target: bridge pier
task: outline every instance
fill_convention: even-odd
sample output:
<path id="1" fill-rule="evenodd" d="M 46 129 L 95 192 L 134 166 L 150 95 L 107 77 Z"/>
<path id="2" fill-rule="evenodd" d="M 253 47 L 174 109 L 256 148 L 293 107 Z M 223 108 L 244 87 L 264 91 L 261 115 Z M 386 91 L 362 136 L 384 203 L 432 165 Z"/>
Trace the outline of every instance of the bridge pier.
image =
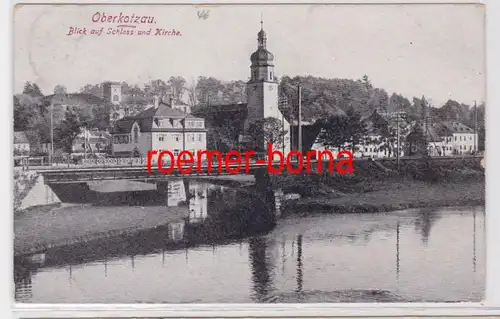
<path id="1" fill-rule="evenodd" d="M 48 185 L 56 195 L 62 202 L 87 203 L 91 198 L 91 192 L 89 187 L 86 182 L 81 182 L 79 183 L 61 183 L 63 184 L 54 183 L 48 184 Z"/>
<path id="2" fill-rule="evenodd" d="M 164 204 L 168 207 L 168 182 L 166 181 L 164 182 L 158 182 L 157 185 L 157 191 L 164 200 Z"/>
<path id="3" fill-rule="evenodd" d="M 283 195 L 283 190 L 274 187 L 269 174 L 267 170 L 257 170 L 254 175 L 255 179 L 256 190 L 258 193 L 263 195 L 263 198 L 268 205 L 269 211 L 273 213 L 273 217 L 275 220 L 281 216 L 281 203 Z"/>

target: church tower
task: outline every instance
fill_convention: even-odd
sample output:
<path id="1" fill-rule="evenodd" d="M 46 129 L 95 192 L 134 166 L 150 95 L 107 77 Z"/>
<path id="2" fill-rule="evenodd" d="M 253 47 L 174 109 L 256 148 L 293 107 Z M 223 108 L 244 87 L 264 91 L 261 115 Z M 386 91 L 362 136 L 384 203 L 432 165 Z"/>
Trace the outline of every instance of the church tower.
<path id="1" fill-rule="evenodd" d="M 283 145 L 274 148 L 287 152 L 289 151 L 290 144 L 289 139 L 290 125 L 283 116 L 278 107 L 279 101 L 278 82 L 274 70 L 274 56 L 271 52 L 267 50 L 267 37 L 266 33 L 263 29 L 263 23 L 261 20 L 261 29 L 258 33 L 257 43 L 258 42 L 257 50 L 250 57 L 251 62 L 250 71 L 250 79 L 247 83 L 247 101 L 248 115 L 244 125 L 247 132 L 252 123 L 270 117 L 278 119 L 282 125 L 284 131 L 288 132 Z M 262 144 L 266 150 L 265 141 L 262 141 Z"/>

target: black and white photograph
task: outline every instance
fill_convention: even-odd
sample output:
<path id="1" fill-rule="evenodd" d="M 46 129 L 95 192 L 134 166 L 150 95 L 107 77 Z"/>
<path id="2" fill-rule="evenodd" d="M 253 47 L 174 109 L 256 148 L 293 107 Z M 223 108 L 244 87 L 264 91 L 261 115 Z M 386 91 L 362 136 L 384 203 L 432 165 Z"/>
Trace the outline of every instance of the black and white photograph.
<path id="1" fill-rule="evenodd" d="M 342 4 L 106 5 L 102 4 L 74 5 L 24 4 L 15 6 L 13 32 L 13 234 L 15 302 L 25 304 L 145 304 L 363 303 L 480 302 L 485 298 L 485 119 L 486 109 L 485 6 L 476 4 Z"/>

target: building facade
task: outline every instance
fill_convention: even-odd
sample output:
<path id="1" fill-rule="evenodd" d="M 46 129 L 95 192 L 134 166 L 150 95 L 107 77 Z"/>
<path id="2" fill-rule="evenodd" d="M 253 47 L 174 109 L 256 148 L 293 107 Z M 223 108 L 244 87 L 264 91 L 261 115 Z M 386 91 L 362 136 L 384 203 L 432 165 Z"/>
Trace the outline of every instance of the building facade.
<path id="1" fill-rule="evenodd" d="M 122 101 L 121 83 L 108 81 L 109 82 L 105 82 L 102 84 L 103 90 L 103 98 L 107 101 L 114 105 L 119 105 Z"/>
<path id="2" fill-rule="evenodd" d="M 168 104 L 162 101 L 158 98 L 155 98 L 154 106 L 132 117 L 125 117 L 117 121 L 114 126 L 112 132 L 113 138 L 112 147 L 113 155 L 118 157 L 122 156 L 127 157 L 145 157 L 148 151 L 153 149 L 158 151 L 169 150 L 176 156 L 183 150 L 190 151 L 195 157 L 198 151 L 206 150 L 206 135 L 205 120 L 172 108 L 170 100 Z"/>
<path id="3" fill-rule="evenodd" d="M 472 154 L 478 151 L 478 134 L 471 128 L 457 121 L 449 121 L 442 124 L 451 132 L 452 136 L 450 136 L 452 144 L 452 155 L 461 155 Z"/>
<path id="4" fill-rule="evenodd" d="M 109 152 L 111 148 L 111 136 L 108 132 L 104 131 L 100 131 L 96 129 L 88 129 L 82 128 L 81 131 L 73 141 L 72 148 L 72 155 L 91 155 L 89 154 L 98 155 L 103 155 Z"/>

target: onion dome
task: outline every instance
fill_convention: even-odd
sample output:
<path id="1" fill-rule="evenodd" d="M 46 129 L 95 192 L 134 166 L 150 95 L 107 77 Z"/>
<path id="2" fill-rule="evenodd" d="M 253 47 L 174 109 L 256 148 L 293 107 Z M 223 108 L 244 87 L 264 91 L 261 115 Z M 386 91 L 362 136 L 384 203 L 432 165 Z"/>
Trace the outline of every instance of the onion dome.
<path id="1" fill-rule="evenodd" d="M 261 20 L 261 29 L 258 34 L 258 47 L 256 51 L 251 55 L 250 59 L 252 63 L 252 66 L 273 66 L 274 55 L 266 49 L 266 43 L 267 39 L 266 34 L 262 26 L 263 22 Z"/>

